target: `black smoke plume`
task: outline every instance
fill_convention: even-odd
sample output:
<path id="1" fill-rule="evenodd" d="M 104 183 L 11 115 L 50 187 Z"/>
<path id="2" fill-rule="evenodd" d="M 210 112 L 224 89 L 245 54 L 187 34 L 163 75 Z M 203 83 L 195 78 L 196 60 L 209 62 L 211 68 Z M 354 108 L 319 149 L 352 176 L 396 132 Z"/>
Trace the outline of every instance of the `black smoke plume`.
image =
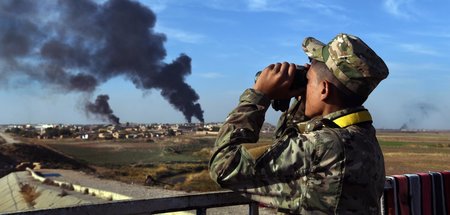
<path id="1" fill-rule="evenodd" d="M 408 116 L 408 120 L 404 123 L 402 125 L 400 128 L 402 130 L 406 130 L 410 129 L 423 127 L 423 123 L 428 120 L 428 119 L 434 115 L 442 115 L 439 107 L 431 103 L 427 102 L 413 102 L 406 105 L 404 105 L 404 109 L 407 116 Z"/>
<path id="2" fill-rule="evenodd" d="M 120 123 L 118 117 L 113 114 L 113 110 L 110 107 L 109 102 L 108 104 L 109 96 L 107 95 L 98 95 L 94 103 L 88 102 L 86 104 L 85 109 L 89 111 L 87 112 L 95 114 L 101 118 L 101 119 L 106 120 L 116 125 Z"/>
<path id="3" fill-rule="evenodd" d="M 198 102 L 199 97 L 192 87 L 185 82 L 185 77 L 191 74 L 191 58 L 183 53 L 171 63 L 165 63 L 166 51 L 163 45 L 166 40 L 166 36 L 153 30 L 156 20 L 155 14 L 148 8 L 137 2 L 126 0 L 110 0 L 102 4 L 98 4 L 90 0 L 1 0 L 0 8 L 0 82 L 6 83 L 15 78 L 22 78 L 39 83 L 43 86 L 50 86 L 57 89 L 61 92 L 81 92 L 87 95 L 91 95 L 99 85 L 114 77 L 120 76 L 133 82 L 136 87 L 144 91 L 155 89 L 160 90 L 162 96 L 176 109 L 182 112 L 188 122 L 194 117 L 203 122 L 203 110 Z"/>

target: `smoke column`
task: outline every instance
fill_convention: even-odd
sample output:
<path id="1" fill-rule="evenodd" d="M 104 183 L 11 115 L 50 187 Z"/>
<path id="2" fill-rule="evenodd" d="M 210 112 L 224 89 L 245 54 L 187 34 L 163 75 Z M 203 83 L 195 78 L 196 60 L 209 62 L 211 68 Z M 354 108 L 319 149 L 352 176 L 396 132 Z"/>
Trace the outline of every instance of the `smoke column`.
<path id="1" fill-rule="evenodd" d="M 85 95 L 92 95 L 98 86 L 112 78 L 119 76 L 131 81 L 139 89 L 145 91 L 153 89 L 160 90 L 161 94 L 174 108 L 182 113 L 189 123 L 193 116 L 203 123 L 203 111 L 198 101 L 199 97 L 192 87 L 185 82 L 185 77 L 191 74 L 191 58 L 184 53 L 170 63 L 165 63 L 166 51 L 163 45 L 166 40 L 166 36 L 153 30 L 156 20 L 155 14 L 148 8 L 137 2 L 126 0 L 110 0 L 102 4 L 98 4 L 90 0 L 62 0 L 58 1 L 48 0 L 1 0 L 0 5 L 0 84 L 8 84 L 14 77 L 40 83 L 44 87 L 56 88 L 60 92 L 81 92 Z M 94 104 L 100 99 L 109 107 L 107 95 L 100 95 Z M 102 113 L 93 111 L 87 103 L 86 111 L 108 117 Z"/>
<path id="2" fill-rule="evenodd" d="M 440 108 L 439 107 L 431 103 L 427 102 L 413 102 L 403 106 L 405 106 L 404 110 L 406 110 L 406 115 L 408 116 L 408 120 L 404 123 L 402 125 L 399 129 L 407 129 L 418 128 L 423 127 L 423 123 L 429 119 L 432 115 L 443 115 Z"/>
<path id="3" fill-rule="evenodd" d="M 88 102 L 85 107 L 89 114 L 90 113 L 97 114 L 98 116 L 103 117 L 103 120 L 107 120 L 112 123 L 115 124 L 119 124 L 119 118 L 114 115 L 113 112 L 108 103 L 109 97 L 108 95 L 98 95 L 95 101 L 95 103 L 92 103 Z"/>

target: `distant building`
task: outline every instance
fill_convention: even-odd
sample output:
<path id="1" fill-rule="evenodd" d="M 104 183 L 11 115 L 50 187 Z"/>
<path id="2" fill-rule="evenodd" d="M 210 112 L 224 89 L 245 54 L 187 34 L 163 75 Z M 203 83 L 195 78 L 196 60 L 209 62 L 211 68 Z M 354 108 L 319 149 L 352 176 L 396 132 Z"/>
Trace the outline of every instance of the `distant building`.
<path id="1" fill-rule="evenodd" d="M 99 133 L 98 136 L 99 139 L 105 139 L 110 140 L 108 139 L 113 139 L 113 135 L 111 133 L 105 132 L 101 132 L 103 133 Z"/>
<path id="2" fill-rule="evenodd" d="M 35 129 L 39 131 L 40 134 L 44 134 L 46 129 L 49 128 L 55 128 L 56 126 L 57 125 L 47 124 L 38 124 L 40 125 L 36 125 L 35 128 Z"/>
<path id="3" fill-rule="evenodd" d="M 89 134 L 85 133 L 84 134 L 80 134 L 80 138 L 83 140 L 88 140 L 89 138 Z"/>
<path id="4" fill-rule="evenodd" d="M 126 133 L 122 131 L 117 131 L 113 133 L 112 136 L 116 139 L 124 139 L 126 137 Z"/>

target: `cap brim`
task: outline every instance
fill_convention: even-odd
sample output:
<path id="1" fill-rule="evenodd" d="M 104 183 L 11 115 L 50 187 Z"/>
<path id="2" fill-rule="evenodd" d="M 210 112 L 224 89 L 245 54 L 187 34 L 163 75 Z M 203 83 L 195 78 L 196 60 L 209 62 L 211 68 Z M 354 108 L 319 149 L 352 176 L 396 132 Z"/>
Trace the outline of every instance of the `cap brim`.
<path id="1" fill-rule="evenodd" d="M 312 37 L 308 37 L 306 38 L 305 38 L 302 44 L 302 47 L 307 56 L 311 58 L 319 61 L 324 62 L 323 51 L 323 49 L 326 45 L 318 40 Z"/>

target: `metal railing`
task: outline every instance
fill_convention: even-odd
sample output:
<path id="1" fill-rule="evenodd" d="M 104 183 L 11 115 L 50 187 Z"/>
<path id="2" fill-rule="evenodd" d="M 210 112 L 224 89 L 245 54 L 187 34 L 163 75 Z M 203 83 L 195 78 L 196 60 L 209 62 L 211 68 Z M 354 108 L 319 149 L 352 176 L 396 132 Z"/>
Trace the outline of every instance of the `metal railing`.
<path id="1" fill-rule="evenodd" d="M 211 192 L 188 195 L 149 199 L 142 199 L 115 201 L 105 203 L 80 205 L 68 207 L 14 212 L 5 214 L 10 214 L 58 215 L 62 214 L 67 215 L 98 214 L 109 214 L 113 215 L 118 214 L 128 215 L 147 214 L 187 211 L 195 210 L 197 215 L 206 215 L 209 208 L 214 208 L 241 205 L 248 205 L 248 215 L 259 215 L 259 203 L 250 199 L 244 197 L 233 191 L 223 191 L 221 192 Z M 382 214 L 387 214 L 389 210 L 398 210 L 396 205 L 386 205 L 391 203 L 385 198 L 397 198 L 394 193 L 398 191 L 393 187 L 391 183 L 386 182 L 384 188 L 384 194 L 380 201 Z M 398 211 L 392 213 L 400 214 Z M 438 192 L 433 191 L 433 195 Z M 434 190 L 434 187 L 429 188 Z M 435 210 L 435 205 L 432 209 Z"/>
<path id="2" fill-rule="evenodd" d="M 149 214 L 195 210 L 197 215 L 206 215 L 207 209 L 211 208 L 240 205 L 249 205 L 248 211 L 249 215 L 259 215 L 258 203 L 231 191 L 227 191 L 223 192 L 213 192 L 189 195 L 161 198 L 149 199 L 127 200 L 96 204 L 82 205 L 60 208 L 34 210 L 17 212 L 7 214 L 13 214 L 54 215 L 71 215 L 94 214 L 104 214 L 113 215 L 117 214 L 126 215 Z"/>

